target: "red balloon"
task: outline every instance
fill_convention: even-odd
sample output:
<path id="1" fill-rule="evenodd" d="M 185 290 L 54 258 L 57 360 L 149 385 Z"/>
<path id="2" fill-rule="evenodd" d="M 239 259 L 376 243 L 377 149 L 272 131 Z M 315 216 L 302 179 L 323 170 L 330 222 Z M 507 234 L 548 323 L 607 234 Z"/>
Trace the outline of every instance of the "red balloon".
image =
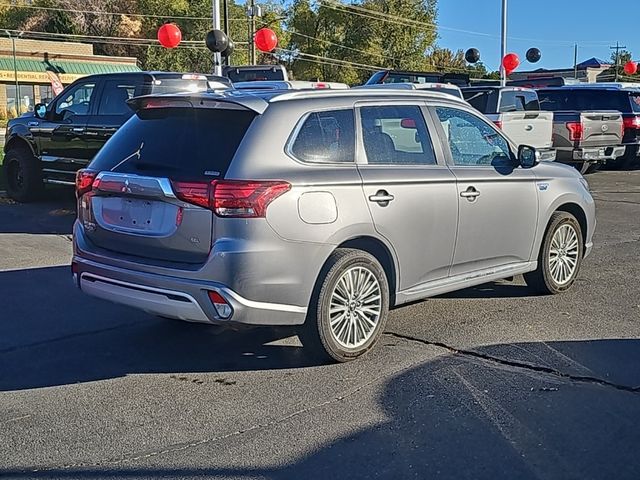
<path id="1" fill-rule="evenodd" d="M 638 64 L 631 60 L 627 62 L 626 62 L 624 66 L 624 72 L 629 75 L 632 75 L 636 73 L 638 69 Z"/>
<path id="2" fill-rule="evenodd" d="M 182 35 L 179 27 L 175 24 L 171 23 L 168 23 L 163 25 L 158 29 L 157 36 L 159 43 L 164 47 L 169 48 L 173 48 L 177 47 L 180 43 L 182 39 Z"/>
<path id="3" fill-rule="evenodd" d="M 518 55 L 514 53 L 509 53 L 504 56 L 502 61 L 502 65 L 504 68 L 507 75 L 511 73 L 516 70 L 520 63 Z"/>
<path id="4" fill-rule="evenodd" d="M 275 49 L 277 45 L 278 41 L 277 37 L 274 31 L 268 28 L 262 28 L 255 32 L 254 41 L 256 46 L 260 51 L 265 52 L 269 52 Z"/>

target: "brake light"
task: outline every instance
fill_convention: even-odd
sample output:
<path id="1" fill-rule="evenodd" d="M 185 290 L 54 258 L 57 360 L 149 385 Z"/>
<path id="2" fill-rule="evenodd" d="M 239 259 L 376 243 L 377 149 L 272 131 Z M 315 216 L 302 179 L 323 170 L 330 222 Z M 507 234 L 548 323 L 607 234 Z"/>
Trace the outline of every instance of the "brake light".
<path id="1" fill-rule="evenodd" d="M 289 183 L 281 181 L 248 181 L 222 180 L 213 182 L 213 210 L 218 216 L 225 217 L 235 217 L 250 218 L 265 217 L 267 208 L 270 203 L 278 197 L 290 190 L 291 186 Z"/>
<path id="2" fill-rule="evenodd" d="M 583 139 L 583 133 L 584 131 L 582 122 L 567 122 L 566 127 L 569 131 L 569 139 L 572 141 L 579 141 Z"/>
<path id="3" fill-rule="evenodd" d="M 186 202 L 210 209 L 220 217 L 260 218 L 266 216 L 266 210 L 269 204 L 278 197 L 292 188 L 289 183 L 281 181 L 255 181 L 233 180 L 216 180 L 209 183 L 201 182 L 172 182 L 173 187 L 176 197 Z"/>
<path id="4" fill-rule="evenodd" d="M 172 182 L 173 188 L 177 198 L 186 202 L 207 208 L 209 208 L 211 203 L 210 200 L 210 196 L 211 184 L 204 182 Z"/>
<path id="5" fill-rule="evenodd" d="M 90 170 L 84 169 L 80 169 L 76 174 L 75 186 L 76 188 L 76 194 L 77 198 L 79 198 L 86 193 L 90 191 L 93 187 L 98 172 Z"/>
<path id="6" fill-rule="evenodd" d="M 640 129 L 640 116 L 634 116 L 632 117 L 628 117 L 623 119 L 623 128 L 626 129 Z"/>
<path id="7" fill-rule="evenodd" d="M 503 124 L 501 120 L 497 120 L 493 122 L 497 128 L 502 129 L 503 125 Z"/>
<path id="8" fill-rule="evenodd" d="M 319 89 L 325 89 L 330 88 L 328 84 L 321 82 L 317 82 L 313 84 L 312 83 L 312 88 Z"/>

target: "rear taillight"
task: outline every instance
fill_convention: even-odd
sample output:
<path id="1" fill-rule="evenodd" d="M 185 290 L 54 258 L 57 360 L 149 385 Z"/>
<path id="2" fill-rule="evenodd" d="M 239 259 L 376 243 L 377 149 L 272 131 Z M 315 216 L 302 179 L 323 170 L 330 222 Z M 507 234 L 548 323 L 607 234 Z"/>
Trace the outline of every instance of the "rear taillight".
<path id="1" fill-rule="evenodd" d="M 566 127 L 569 131 L 569 139 L 572 141 L 579 141 L 583 139 L 583 124 L 580 122 L 567 122 Z"/>
<path id="2" fill-rule="evenodd" d="M 211 190 L 211 183 L 207 182 L 174 182 L 172 183 L 175 194 L 178 198 L 186 202 L 207 208 L 210 208 L 211 202 L 210 192 Z"/>
<path id="3" fill-rule="evenodd" d="M 76 196 L 79 198 L 84 194 L 91 191 L 98 172 L 90 170 L 84 169 L 80 169 L 76 174 L 75 186 L 76 188 Z"/>
<path id="4" fill-rule="evenodd" d="M 270 203 L 278 197 L 288 191 L 291 187 L 290 183 L 279 181 L 245 181 L 223 180 L 213 182 L 213 210 L 218 216 L 225 217 L 241 217 L 246 218 L 265 217 L 267 208 Z"/>
<path id="5" fill-rule="evenodd" d="M 634 116 L 632 117 L 628 117 L 623 119 L 623 128 L 626 129 L 640 129 L 640 116 Z"/>
<path id="6" fill-rule="evenodd" d="M 497 128 L 502 129 L 503 125 L 502 121 L 498 120 L 497 120 L 493 122 Z"/>
<path id="7" fill-rule="evenodd" d="M 271 202 L 291 188 L 289 183 L 281 181 L 255 181 L 233 180 L 217 180 L 210 183 L 198 182 L 172 182 L 176 196 L 183 201 L 210 209 L 220 217 L 231 217 L 252 218 L 265 217 L 267 207 Z"/>

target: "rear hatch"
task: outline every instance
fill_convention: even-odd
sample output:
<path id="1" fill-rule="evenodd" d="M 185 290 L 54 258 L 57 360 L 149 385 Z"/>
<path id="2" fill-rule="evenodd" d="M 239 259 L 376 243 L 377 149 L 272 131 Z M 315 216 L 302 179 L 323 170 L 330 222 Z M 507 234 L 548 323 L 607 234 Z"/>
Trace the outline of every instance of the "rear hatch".
<path id="1" fill-rule="evenodd" d="M 579 144 L 583 147 L 600 146 L 613 146 L 622 144 L 622 114 L 613 110 L 608 112 L 581 112 L 580 119 L 583 131 L 582 140 Z"/>
<path id="2" fill-rule="evenodd" d="M 505 134 L 518 145 L 527 145 L 542 149 L 552 147 L 553 112 L 529 111 L 503 112 L 500 116 L 500 121 L 501 127 Z"/>
<path id="3" fill-rule="evenodd" d="M 209 255 L 214 235 L 213 213 L 209 207 L 209 186 L 214 180 L 223 178 L 244 136 L 256 116 L 256 112 L 233 103 L 215 102 L 216 108 L 195 108 L 191 102 L 180 100 L 149 100 L 146 108 L 139 110 L 114 136 L 98 154 L 83 174 L 89 177 L 89 191 L 80 197 L 79 216 L 88 239 L 98 247 L 127 255 L 185 263 L 203 263 Z M 192 102 L 199 107 L 202 103 Z"/>

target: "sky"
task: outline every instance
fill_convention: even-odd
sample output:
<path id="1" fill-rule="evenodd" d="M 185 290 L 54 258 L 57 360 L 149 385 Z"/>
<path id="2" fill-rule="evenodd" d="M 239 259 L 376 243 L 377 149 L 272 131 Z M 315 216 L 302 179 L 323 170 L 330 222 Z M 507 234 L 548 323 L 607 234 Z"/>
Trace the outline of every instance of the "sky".
<path id="1" fill-rule="evenodd" d="M 634 54 L 634 60 L 640 60 L 640 40 L 637 9 L 629 5 L 637 2 L 640 7 L 640 0 L 633 0 L 624 8 L 620 2 L 601 0 L 508 0 L 507 51 L 518 54 L 521 64 L 518 70 L 527 70 L 539 68 L 564 68 L 573 66 L 574 43 L 578 43 L 578 63 L 592 57 L 608 60 L 613 51 L 608 48 L 618 42 Z M 480 51 L 481 59 L 490 70 L 497 70 L 500 60 L 501 0 L 438 0 L 438 46 L 455 50 L 475 47 Z M 529 65 L 524 56 L 529 47 L 537 47 L 542 53 L 541 61 Z"/>

